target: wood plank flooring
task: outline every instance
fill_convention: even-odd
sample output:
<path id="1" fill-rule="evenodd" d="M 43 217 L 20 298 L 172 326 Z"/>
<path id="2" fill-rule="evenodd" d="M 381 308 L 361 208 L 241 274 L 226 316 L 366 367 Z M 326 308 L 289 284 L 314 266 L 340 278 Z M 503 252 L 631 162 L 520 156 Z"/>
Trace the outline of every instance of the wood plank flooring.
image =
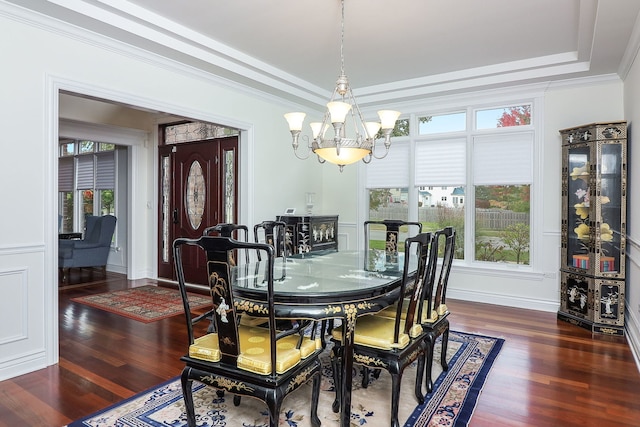
<path id="1" fill-rule="evenodd" d="M 475 426 L 640 426 L 640 375 L 625 338 L 593 336 L 587 331 L 556 319 L 556 314 L 454 300 L 448 300 L 452 330 L 502 337 L 506 342 L 489 375 L 470 425 Z M 60 363 L 39 371 L 0 382 L 0 426 L 62 426 L 180 374 L 182 367 L 179 359 L 185 350 L 186 340 L 182 315 L 147 324 L 132 320 L 70 301 L 73 297 L 146 284 L 158 284 L 152 280 L 131 282 L 116 274 L 108 273 L 106 278 L 97 274 L 87 286 L 72 282 L 59 291 Z"/>

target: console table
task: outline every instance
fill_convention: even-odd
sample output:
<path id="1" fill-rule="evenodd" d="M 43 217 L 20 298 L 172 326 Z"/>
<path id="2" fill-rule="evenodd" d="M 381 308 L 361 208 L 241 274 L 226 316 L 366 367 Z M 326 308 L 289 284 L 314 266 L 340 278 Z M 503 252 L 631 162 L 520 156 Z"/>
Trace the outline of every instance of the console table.
<path id="1" fill-rule="evenodd" d="M 283 221 L 286 225 L 286 245 L 288 254 L 296 254 L 329 249 L 338 250 L 338 215 L 282 215 L 277 217 L 277 221 Z"/>

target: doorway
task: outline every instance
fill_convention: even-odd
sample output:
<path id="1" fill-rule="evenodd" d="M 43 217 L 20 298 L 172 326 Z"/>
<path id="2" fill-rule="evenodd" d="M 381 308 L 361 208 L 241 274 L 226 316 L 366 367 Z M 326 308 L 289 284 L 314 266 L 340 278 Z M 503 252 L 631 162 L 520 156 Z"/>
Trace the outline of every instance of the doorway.
<path id="1" fill-rule="evenodd" d="M 158 249 L 158 278 L 172 280 L 176 280 L 172 243 L 177 237 L 196 238 L 202 236 L 205 228 L 221 223 L 233 223 L 237 221 L 238 191 L 238 135 L 169 145 L 160 145 L 159 150 L 159 170 Z M 195 284 L 206 284 L 206 273 L 204 256 L 195 251 L 191 252 L 186 247 L 183 253 L 186 281 Z"/>

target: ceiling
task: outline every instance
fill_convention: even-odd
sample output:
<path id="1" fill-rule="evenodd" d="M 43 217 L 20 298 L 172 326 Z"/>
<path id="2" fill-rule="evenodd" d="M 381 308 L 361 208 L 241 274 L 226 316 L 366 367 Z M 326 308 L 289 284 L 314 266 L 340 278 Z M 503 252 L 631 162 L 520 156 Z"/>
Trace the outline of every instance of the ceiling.
<path id="1" fill-rule="evenodd" d="M 636 0 L 345 0 L 344 45 L 344 68 L 360 105 L 401 102 L 420 98 L 492 88 L 605 75 L 624 76 L 640 44 L 639 28 L 634 30 L 640 10 L 640 1 Z M 322 105 L 329 97 L 340 71 L 341 5 L 339 0 L 59 0 L 4 0 L 176 61 L 196 72 L 203 72 L 305 105 Z"/>

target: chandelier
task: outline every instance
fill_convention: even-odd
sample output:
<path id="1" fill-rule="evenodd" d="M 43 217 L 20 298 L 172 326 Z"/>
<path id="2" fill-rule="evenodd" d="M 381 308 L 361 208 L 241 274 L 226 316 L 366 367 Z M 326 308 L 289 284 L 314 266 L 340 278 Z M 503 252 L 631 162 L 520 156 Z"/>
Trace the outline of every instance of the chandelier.
<path id="1" fill-rule="evenodd" d="M 301 155 L 298 153 L 299 141 L 303 123 L 306 114 L 302 112 L 293 112 L 285 114 L 293 140 L 292 145 L 296 157 L 303 160 L 308 158 L 312 152 L 316 154 L 320 163 L 328 162 L 338 165 L 341 172 L 344 166 L 361 160 L 365 163 L 370 163 L 373 158 L 382 159 L 387 155 L 391 144 L 391 134 L 400 112 L 389 110 L 377 111 L 381 122 L 366 122 L 354 97 L 344 70 L 344 0 L 342 0 L 341 43 L 340 47 L 341 67 L 341 72 L 330 100 L 322 122 L 311 122 L 312 138 L 311 142 L 306 134 L 301 137 L 307 142 L 307 152 Z M 384 137 L 385 152 L 381 155 L 376 154 L 376 139 L 379 133 Z M 350 116 L 353 127 L 350 131 L 351 137 L 347 137 L 347 120 Z M 325 135 L 331 124 L 334 134 L 333 138 L 327 138 Z"/>

